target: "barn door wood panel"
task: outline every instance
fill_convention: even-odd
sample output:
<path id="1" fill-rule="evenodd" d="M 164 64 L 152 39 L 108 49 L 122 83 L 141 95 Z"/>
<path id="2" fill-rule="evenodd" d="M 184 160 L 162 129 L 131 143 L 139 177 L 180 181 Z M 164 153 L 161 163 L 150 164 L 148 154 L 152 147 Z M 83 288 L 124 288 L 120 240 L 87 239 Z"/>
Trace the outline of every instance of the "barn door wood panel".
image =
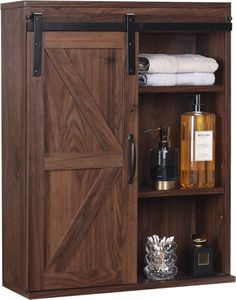
<path id="1" fill-rule="evenodd" d="M 136 76 L 127 76 L 126 47 L 126 33 L 62 32 L 43 32 L 42 76 L 32 77 L 32 34 L 28 33 L 28 103 L 29 199 L 29 261 L 29 290 L 37 290 L 62 289 L 115 284 L 134 283 L 136 279 L 136 240 L 137 186 L 136 177 L 133 184 L 128 184 L 129 168 L 129 151 L 128 134 L 131 129 L 137 140 L 137 101 Z"/>

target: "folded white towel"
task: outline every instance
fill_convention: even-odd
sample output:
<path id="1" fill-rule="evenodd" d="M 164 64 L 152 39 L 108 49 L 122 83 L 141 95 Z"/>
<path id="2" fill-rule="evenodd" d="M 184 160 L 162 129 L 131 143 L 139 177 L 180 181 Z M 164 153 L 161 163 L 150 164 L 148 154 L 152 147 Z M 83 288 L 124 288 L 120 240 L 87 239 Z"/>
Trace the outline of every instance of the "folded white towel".
<path id="1" fill-rule="evenodd" d="M 158 54 L 140 54 L 139 70 L 140 72 L 155 73 L 214 73 L 218 68 L 218 64 L 215 59 L 207 57 L 201 55 L 189 54 L 178 55 Z"/>
<path id="2" fill-rule="evenodd" d="M 198 73 L 166 74 L 162 74 L 159 73 L 155 74 L 139 74 L 139 84 L 141 85 L 154 86 L 182 86 L 187 85 L 185 86 L 193 85 L 191 86 L 204 85 L 213 85 L 215 82 L 215 77 L 214 73 Z"/>

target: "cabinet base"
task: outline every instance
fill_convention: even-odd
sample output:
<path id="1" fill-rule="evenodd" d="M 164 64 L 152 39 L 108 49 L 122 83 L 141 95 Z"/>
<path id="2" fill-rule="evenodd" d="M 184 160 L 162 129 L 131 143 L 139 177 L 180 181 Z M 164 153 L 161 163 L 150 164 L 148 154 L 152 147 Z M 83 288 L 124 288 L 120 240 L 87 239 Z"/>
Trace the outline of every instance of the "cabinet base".
<path id="1" fill-rule="evenodd" d="M 197 278 L 187 277 L 177 278 L 173 280 L 162 281 L 154 282 L 146 282 L 146 279 L 140 278 L 138 283 L 134 284 L 128 284 L 113 286 L 108 286 L 94 287 L 75 289 L 56 290 L 44 291 L 38 291 L 25 293 L 14 290 L 16 292 L 24 296 L 29 299 L 35 299 L 53 297 L 81 295 L 100 293 L 118 292 L 125 291 L 139 290 L 152 289 L 164 288 L 175 287 L 188 286 L 208 284 L 226 283 L 235 282 L 235 276 L 222 274 L 217 275 L 217 276 Z M 4 286 L 8 288 L 10 287 Z"/>

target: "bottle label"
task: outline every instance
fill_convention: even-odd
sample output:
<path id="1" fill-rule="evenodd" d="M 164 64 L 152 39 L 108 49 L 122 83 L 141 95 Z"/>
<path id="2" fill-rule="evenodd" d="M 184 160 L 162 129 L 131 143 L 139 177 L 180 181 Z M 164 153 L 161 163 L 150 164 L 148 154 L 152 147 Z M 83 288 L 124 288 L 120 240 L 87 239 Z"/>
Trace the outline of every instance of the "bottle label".
<path id="1" fill-rule="evenodd" d="M 213 159 L 213 131 L 195 131 L 195 161 L 212 161 Z"/>

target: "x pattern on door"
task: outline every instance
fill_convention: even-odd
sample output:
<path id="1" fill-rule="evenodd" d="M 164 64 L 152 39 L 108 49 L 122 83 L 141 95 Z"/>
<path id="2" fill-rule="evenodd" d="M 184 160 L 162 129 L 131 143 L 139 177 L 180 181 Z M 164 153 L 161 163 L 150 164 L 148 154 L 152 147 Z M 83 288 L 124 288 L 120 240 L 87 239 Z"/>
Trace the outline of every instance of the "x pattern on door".
<path id="1" fill-rule="evenodd" d="M 119 249 L 122 242 L 122 208 L 123 186 L 124 149 L 123 145 L 124 131 L 116 136 L 104 117 L 96 100 L 79 70 L 73 62 L 66 49 L 59 48 L 55 49 L 47 48 L 45 52 L 45 62 L 50 65 L 50 72 L 54 72 L 54 82 L 46 82 L 46 95 L 50 98 L 51 85 L 63 85 L 73 102 L 73 110 L 79 112 L 78 116 L 82 116 L 98 145 L 98 151 L 87 152 L 65 151 L 50 151 L 45 154 L 45 186 L 47 193 L 45 206 L 48 210 L 45 215 L 49 214 L 48 220 L 53 216 L 58 220 L 53 224 L 48 221 L 44 223 L 52 229 L 45 228 L 45 236 L 49 239 L 46 243 L 50 244 L 50 240 L 58 229 L 59 231 L 56 248 L 54 242 L 53 248 L 47 245 L 45 252 L 50 252 L 45 254 L 45 287 L 50 288 L 60 287 L 60 280 L 68 281 L 68 287 L 118 283 L 122 282 L 122 253 Z M 53 130 L 58 132 L 67 126 L 62 127 L 53 117 L 52 108 L 47 107 L 45 120 L 45 140 Z M 74 213 L 67 220 L 67 224 L 61 231 L 58 219 L 63 218 L 63 211 L 57 214 L 56 210 L 62 209 L 59 205 L 65 206 L 69 205 L 66 201 L 79 202 Z M 91 235 L 101 234 L 102 229 L 107 236 L 101 240 L 105 247 L 109 247 L 109 251 L 104 250 L 104 259 L 105 264 L 103 268 L 98 261 L 103 254 L 96 255 L 95 243 L 91 241 Z M 73 257 L 79 251 L 84 253 L 86 247 L 83 243 L 90 230 L 90 240 L 93 247 L 90 258 L 86 258 L 83 264 Z M 116 73 L 123 79 L 123 68 L 122 55 L 118 55 L 116 59 L 108 57 L 105 63 L 111 63 L 116 69 Z M 82 193 L 78 188 L 80 174 L 91 174 L 95 172 L 92 179 L 87 182 L 87 190 Z M 123 114 L 123 94 L 114 94 L 110 104 L 116 103 Z M 66 194 L 63 189 L 67 183 L 63 178 L 76 181 L 74 185 L 70 183 L 71 191 Z M 61 193 L 66 195 L 63 200 L 55 199 Z M 124 120 L 118 116 L 122 131 L 124 130 L 123 125 Z M 48 102 L 58 100 L 54 97 L 46 100 Z M 103 222 L 103 228 L 99 228 L 99 223 Z M 82 270 L 76 270 L 77 266 L 82 266 Z M 123 84 L 122 82 L 118 83 L 111 82 L 108 84 Z M 45 149 L 50 149 L 54 148 L 47 145 Z M 98 226 L 91 229 L 93 223 Z M 113 245 L 105 245 L 110 241 Z M 84 256 L 79 254 L 79 260 Z M 99 221 L 99 216 L 104 219 Z M 78 192 L 78 200 L 75 193 Z M 69 100 L 66 96 L 64 101 Z M 102 251 L 101 246 L 98 250 Z"/>

